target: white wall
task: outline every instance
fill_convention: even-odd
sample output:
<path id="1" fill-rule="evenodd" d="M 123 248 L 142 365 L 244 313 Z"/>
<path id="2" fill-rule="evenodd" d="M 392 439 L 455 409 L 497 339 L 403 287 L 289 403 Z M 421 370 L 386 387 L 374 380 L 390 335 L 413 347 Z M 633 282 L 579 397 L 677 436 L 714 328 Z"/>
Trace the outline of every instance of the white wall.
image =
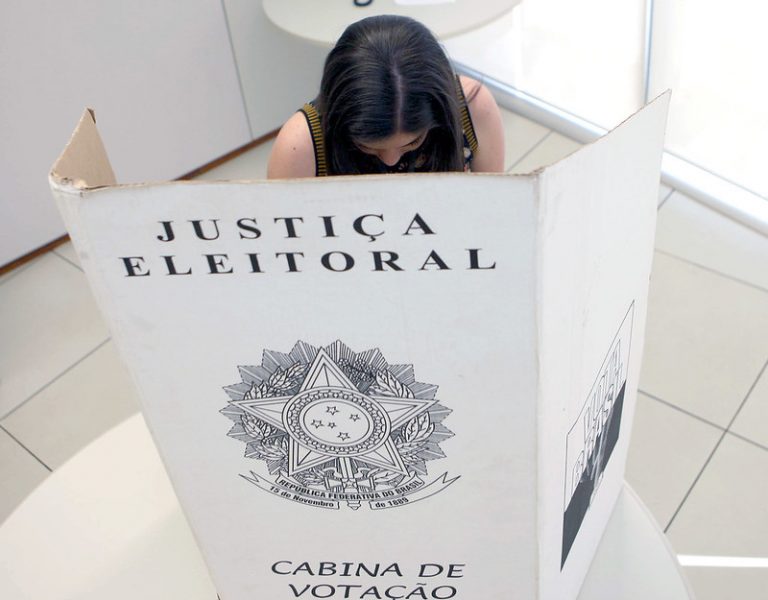
<path id="1" fill-rule="evenodd" d="M 0 4 L 0 231 L 0 266 L 66 233 L 52 201 L 46 178 L 51 165 L 63 148 L 84 107 L 92 107 L 118 180 L 122 183 L 173 179 L 279 127 L 297 108 L 317 94 L 324 60 L 329 48 L 307 43 L 278 29 L 267 19 L 259 0 L 189 0 L 182 5 L 168 1 L 137 0 L 128 3 L 111 0 L 82 0 L 25 2 L 14 0 Z"/>
<path id="2" fill-rule="evenodd" d="M 66 233 L 48 190 L 47 172 L 68 139 L 85 105 L 93 108 L 117 177 L 122 182 L 159 180 L 177 177 L 249 141 L 251 137 L 221 3 L 204 0 L 188 0 L 182 3 L 152 0 L 97 0 L 39 1 L 7 0 L 0 5 L 0 235 L 0 266 Z"/>
<path id="3" fill-rule="evenodd" d="M 280 30 L 270 22 L 263 10 L 261 0 L 224 0 L 234 49 L 253 137 L 258 137 L 272 130 L 284 121 L 307 101 L 314 98 L 318 93 L 324 59 L 331 48 L 312 44 Z"/>

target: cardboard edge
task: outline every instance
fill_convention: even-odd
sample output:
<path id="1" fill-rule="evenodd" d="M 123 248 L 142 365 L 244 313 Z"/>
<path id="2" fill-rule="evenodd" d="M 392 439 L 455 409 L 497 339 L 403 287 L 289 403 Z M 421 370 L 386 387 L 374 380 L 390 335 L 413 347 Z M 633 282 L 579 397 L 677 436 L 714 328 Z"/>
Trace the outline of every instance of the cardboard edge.
<path id="1" fill-rule="evenodd" d="M 189 180 L 182 179 L 138 182 L 126 184 L 118 184 L 101 137 L 96 126 L 95 111 L 90 108 L 86 108 L 63 150 L 54 163 L 49 173 L 49 184 L 52 189 L 63 192 L 79 194 L 112 187 L 140 187 L 174 185 L 204 185 L 228 183 L 265 183 L 274 185 L 297 184 L 313 181 L 337 182 L 353 178 L 358 179 L 361 175 L 349 175 L 330 178 L 317 178 L 313 177 L 282 179 L 261 179 Z M 521 179 L 538 176 L 538 172 L 528 173 L 480 173 L 449 172 L 438 174 L 442 176 L 499 177 Z M 409 172 L 408 174 L 371 174 L 362 176 L 375 180 L 415 175 Z M 416 174 L 417 175 L 439 175 L 434 173 Z"/>
<path id="2" fill-rule="evenodd" d="M 632 113 L 625 118 L 619 123 L 599 137 L 578 147 L 568 154 L 549 164 L 542 166 L 522 175 L 539 175 L 548 169 L 553 167 L 567 160 L 572 156 L 580 151 L 584 148 L 600 142 L 601 141 L 623 127 L 624 125 L 647 107 L 661 101 L 671 101 L 672 90 L 668 88 L 654 98 L 645 103 Z"/>
<path id="3" fill-rule="evenodd" d="M 67 144 L 53 165 L 49 174 L 49 180 L 51 187 L 64 191 L 79 193 L 118 185 L 103 142 L 98 132 L 94 110 L 86 107 Z M 671 90 L 667 89 L 634 112 L 598 139 L 586 144 L 554 162 L 525 173 L 441 173 L 442 176 L 500 177 L 515 178 L 537 177 L 546 170 L 566 160 L 584 147 L 598 142 L 621 127 L 646 107 L 665 97 L 671 96 Z M 210 180 L 179 180 L 175 181 L 141 182 L 123 185 L 132 187 L 177 184 L 191 185 L 210 184 Z M 270 180 L 256 179 L 217 180 L 216 183 L 237 183 L 266 182 L 283 183 L 287 181 L 299 182 L 316 178 L 282 179 Z M 391 175 L 370 175 L 364 176 L 376 179 L 384 177 L 391 178 Z M 333 177 L 333 181 L 344 180 L 354 176 Z M 413 174 L 399 174 L 394 176 L 407 176 Z"/>
<path id="4" fill-rule="evenodd" d="M 537 597 L 541 597 L 542 582 L 544 575 L 542 549 L 542 539 L 543 521 L 545 517 L 545 507 L 542 495 L 542 487 L 541 483 L 542 473 L 541 465 L 542 455 L 541 450 L 545 437 L 542 430 L 542 408 L 540 400 L 542 396 L 542 385 L 543 378 L 541 354 L 542 343 L 541 324 L 542 273 L 544 262 L 538 237 L 542 234 L 544 221 L 543 212 L 545 204 L 542 200 L 546 192 L 547 181 L 542 175 L 544 167 L 527 174 L 534 178 L 534 196 L 535 224 L 533 266 L 535 276 L 533 284 L 534 308 L 533 320 L 534 337 L 533 341 L 536 373 L 536 390 L 535 394 L 537 405 L 535 412 L 535 447 L 534 454 L 536 463 L 534 484 L 536 529 L 535 544 L 535 557 L 536 571 L 535 576 Z"/>
<path id="5" fill-rule="evenodd" d="M 77 125 L 64 149 L 53 165 L 49 174 L 49 180 L 51 187 L 61 191 L 78 192 L 86 190 L 115 185 L 117 182 L 101 138 L 96 127 L 96 121 L 93 109 L 85 108 Z"/>
<path id="6" fill-rule="evenodd" d="M 152 187 L 180 186 L 240 185 L 254 184 L 270 186 L 290 186 L 303 185 L 313 181 L 315 185 L 324 185 L 352 179 L 357 181 L 361 176 L 370 181 L 389 181 L 401 177 L 459 177 L 519 179 L 517 180 L 534 179 L 539 174 L 501 173 L 462 173 L 458 172 L 428 173 L 350 175 L 319 178 L 313 177 L 270 179 L 225 179 L 215 180 L 207 179 L 191 180 L 181 179 L 139 182 L 131 183 L 109 183 L 102 185 L 88 185 L 87 181 L 82 181 L 80 186 L 75 185 L 67 178 L 63 178 L 57 173 L 52 172 L 50 179 L 52 188 L 67 191 L 85 192 L 89 195 L 108 189 L 132 189 Z M 60 178 L 55 181 L 54 176 Z"/>

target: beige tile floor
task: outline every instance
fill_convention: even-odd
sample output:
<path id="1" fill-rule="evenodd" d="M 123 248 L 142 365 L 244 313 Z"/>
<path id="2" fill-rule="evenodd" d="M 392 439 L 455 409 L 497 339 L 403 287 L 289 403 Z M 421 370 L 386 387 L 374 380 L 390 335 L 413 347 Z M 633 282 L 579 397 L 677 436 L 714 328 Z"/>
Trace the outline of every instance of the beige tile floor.
<path id="1" fill-rule="evenodd" d="M 627 476 L 681 555 L 768 558 L 768 261 L 768 239 L 725 218 L 673 190 L 662 185 L 654 267 L 652 274 L 646 348 Z M 71 245 L 67 244 L 0 279 L 0 435 L 0 521 L 4 520 L 31 490 L 87 443 L 138 410 L 134 391 L 99 315 Z M 578 144 L 512 113 L 504 112 L 508 170 L 519 173 L 553 161 L 573 151 Z M 767 598 L 768 568 L 687 567 L 687 573 L 700 600 Z M 269 145 L 263 145 L 202 176 L 207 179 L 250 178 L 265 175 Z"/>

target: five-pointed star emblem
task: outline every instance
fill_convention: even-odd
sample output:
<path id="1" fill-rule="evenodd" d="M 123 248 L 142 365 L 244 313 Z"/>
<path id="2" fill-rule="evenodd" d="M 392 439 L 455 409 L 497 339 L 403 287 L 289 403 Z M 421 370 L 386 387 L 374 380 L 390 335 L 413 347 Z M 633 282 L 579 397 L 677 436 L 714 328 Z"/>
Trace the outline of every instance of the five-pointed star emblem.
<path id="1" fill-rule="evenodd" d="M 293 400 L 310 390 L 321 389 L 326 396 L 350 391 L 376 406 L 378 414 L 383 414 L 388 422 L 386 432 L 373 448 L 351 456 L 357 461 L 407 475 L 407 470 L 389 434 L 434 405 L 438 401 L 415 398 L 403 398 L 371 394 L 361 394 L 355 386 L 326 352 L 321 349 L 312 362 L 297 394 L 259 399 L 244 399 L 232 403 L 248 413 L 287 433 L 290 440 L 288 454 L 288 474 L 292 475 L 336 459 L 334 447 L 321 447 L 299 442 L 289 430 L 284 413 Z M 330 405 L 325 408 L 331 416 L 339 412 L 339 406 Z M 340 438 L 338 444 L 344 444 L 350 435 L 345 433 L 346 438 Z M 337 457 L 345 456 L 340 450 Z M 358 419 L 350 419 L 357 424 Z"/>

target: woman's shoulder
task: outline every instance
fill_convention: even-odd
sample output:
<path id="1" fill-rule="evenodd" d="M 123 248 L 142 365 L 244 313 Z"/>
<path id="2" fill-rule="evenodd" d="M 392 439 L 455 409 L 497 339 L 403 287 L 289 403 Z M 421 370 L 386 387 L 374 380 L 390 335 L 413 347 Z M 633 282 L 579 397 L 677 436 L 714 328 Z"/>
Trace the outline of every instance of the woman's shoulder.
<path id="1" fill-rule="evenodd" d="M 316 172 L 314 148 L 311 132 L 306 117 L 302 111 L 297 111 L 286 122 L 280 130 L 274 143 L 269 160 L 267 177 L 271 179 L 284 178 L 315 177 Z"/>
<path id="2" fill-rule="evenodd" d="M 466 101 L 474 123 L 476 118 L 482 119 L 491 114 L 495 114 L 498 110 L 497 104 L 492 94 L 488 88 L 480 82 L 472 78 L 460 74 L 459 78 Z"/>
<path id="3" fill-rule="evenodd" d="M 478 143 L 478 151 L 474 153 L 472 164 L 472 170 L 478 172 L 501 172 L 504 168 L 504 145 L 503 126 L 500 111 L 496 102 L 489 89 L 480 82 L 469 77 L 460 76 L 460 81 L 467 103 L 472 124 Z"/>
<path id="4" fill-rule="evenodd" d="M 459 75 L 458 77 L 461 84 L 462 88 L 464 94 L 467 99 L 480 88 L 482 84 L 476 80 L 470 77 L 462 75 Z"/>

